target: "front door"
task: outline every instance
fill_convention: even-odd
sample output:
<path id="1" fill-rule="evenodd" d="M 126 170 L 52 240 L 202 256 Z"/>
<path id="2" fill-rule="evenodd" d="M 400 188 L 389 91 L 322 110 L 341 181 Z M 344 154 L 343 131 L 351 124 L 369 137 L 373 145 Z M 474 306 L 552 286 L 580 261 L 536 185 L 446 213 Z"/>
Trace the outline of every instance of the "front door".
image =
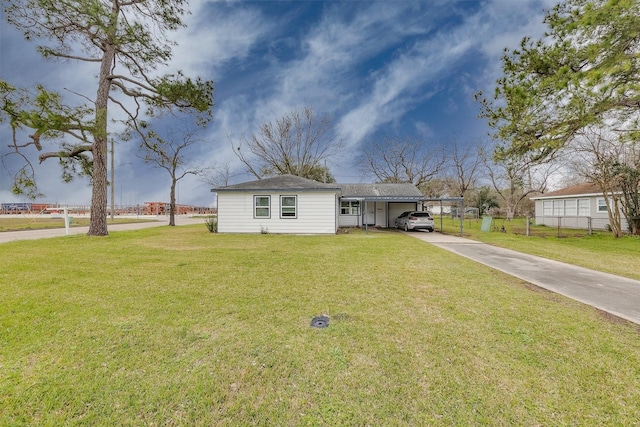
<path id="1" fill-rule="evenodd" d="M 374 202 L 370 202 L 364 201 L 366 202 L 363 202 L 365 206 L 363 212 L 364 212 L 363 225 L 375 226 L 375 220 L 376 222 L 375 213 L 375 209 L 376 203 Z"/>

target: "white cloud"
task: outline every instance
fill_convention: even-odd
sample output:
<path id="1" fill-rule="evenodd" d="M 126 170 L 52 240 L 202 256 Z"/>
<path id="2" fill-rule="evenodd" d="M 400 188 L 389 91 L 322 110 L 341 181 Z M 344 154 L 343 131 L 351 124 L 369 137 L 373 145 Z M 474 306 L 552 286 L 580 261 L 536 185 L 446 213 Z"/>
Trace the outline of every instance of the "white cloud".
<path id="1" fill-rule="evenodd" d="M 434 39 L 419 42 L 392 62 L 378 75 L 371 92 L 370 96 L 364 98 L 362 103 L 346 114 L 340 125 L 340 129 L 345 139 L 354 144 L 358 144 L 367 136 L 380 127 L 391 122 L 406 113 L 414 104 L 416 98 L 424 99 L 425 93 L 429 93 L 430 89 L 424 86 L 428 84 L 434 84 L 446 76 L 446 70 L 453 66 L 468 50 L 473 44 L 471 40 L 466 40 L 454 34 L 441 35 Z"/>
<path id="2" fill-rule="evenodd" d="M 434 135 L 435 134 L 433 130 L 427 123 L 421 121 L 414 124 L 418 136 L 425 140 L 430 140 Z"/>
<path id="3" fill-rule="evenodd" d="M 462 24 L 453 28 L 438 31 L 435 36 L 416 43 L 413 47 L 402 54 L 375 75 L 376 79 L 369 96 L 363 97 L 362 102 L 346 114 L 340 124 L 340 130 L 344 137 L 355 145 L 359 143 L 368 135 L 407 113 L 415 104 L 410 99 L 422 98 L 443 80 L 447 79 L 468 57 L 480 55 L 489 60 L 487 68 L 492 72 L 480 70 L 480 75 L 487 76 L 492 85 L 498 74 L 500 57 L 505 43 L 510 46 L 518 42 L 524 35 L 541 33 L 541 23 L 542 15 L 540 6 L 532 7 L 528 3 L 502 0 L 489 3 L 484 3 L 476 14 L 467 16 Z M 406 100 L 395 105 L 403 105 L 406 109 L 390 109 L 388 104 L 400 98 Z M 450 99 L 448 105 L 442 107 L 452 112 L 455 101 Z M 467 92 L 471 101 L 471 93 Z"/>
<path id="4" fill-rule="evenodd" d="M 240 5 L 238 9 L 218 11 L 215 3 L 200 3 L 192 5 L 192 14 L 188 16 L 186 20 L 187 28 L 178 32 L 173 39 L 178 45 L 174 48 L 171 66 L 177 69 L 186 70 L 187 75 L 196 74 L 212 76 L 214 80 L 222 79 L 226 73 L 233 72 L 233 68 L 226 68 L 229 62 L 238 62 L 246 58 L 250 54 L 252 47 L 273 29 L 273 24 L 262 15 L 258 9 Z"/>

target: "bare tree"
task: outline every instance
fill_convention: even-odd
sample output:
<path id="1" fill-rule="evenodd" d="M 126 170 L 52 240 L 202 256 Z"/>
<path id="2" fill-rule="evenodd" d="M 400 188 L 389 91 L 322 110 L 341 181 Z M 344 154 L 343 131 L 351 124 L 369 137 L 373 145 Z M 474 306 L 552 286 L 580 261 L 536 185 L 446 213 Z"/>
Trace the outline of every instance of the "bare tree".
<path id="1" fill-rule="evenodd" d="M 548 157 L 542 162 L 535 162 L 532 155 L 523 155 L 519 157 L 513 157 L 494 156 L 495 150 L 488 151 L 480 150 L 480 156 L 486 173 L 496 194 L 500 200 L 508 221 L 512 221 L 523 201 L 526 201 L 528 196 L 534 193 L 542 193 L 546 190 L 550 176 L 558 170 L 560 166 L 552 161 L 557 157 L 557 153 Z"/>
<path id="2" fill-rule="evenodd" d="M 331 119 L 327 116 L 317 117 L 311 108 L 295 109 L 274 121 L 263 123 L 257 132 L 249 138 L 243 137 L 233 151 L 250 173 L 259 179 L 269 176 L 290 174 L 320 181 L 323 176 L 329 175 L 323 163 L 338 153 L 343 147 L 342 140 L 335 140 Z"/>
<path id="3" fill-rule="evenodd" d="M 626 146 L 620 143 L 618 137 L 611 131 L 594 126 L 583 129 L 571 142 L 570 149 L 572 153 L 572 166 L 577 173 L 588 181 L 597 184 L 604 196 L 609 218 L 609 224 L 615 237 L 623 236 L 621 221 L 621 213 L 623 202 L 618 179 L 617 167 L 622 161 L 626 153 Z"/>
<path id="4" fill-rule="evenodd" d="M 232 177 L 231 168 L 228 162 L 221 165 L 214 166 L 209 169 L 201 176 L 201 180 L 212 187 L 216 188 L 228 186 Z"/>
<path id="5" fill-rule="evenodd" d="M 163 169 L 169 173 L 171 179 L 170 188 L 170 205 L 169 226 L 175 226 L 176 192 L 177 182 L 189 175 L 201 176 L 207 173 L 211 168 L 189 161 L 187 151 L 196 145 L 205 142 L 198 138 L 196 130 L 185 130 L 177 131 L 173 129 L 168 129 L 166 139 L 152 131 L 145 135 L 141 142 L 142 154 L 144 161 L 152 164 L 156 167 Z"/>
<path id="6" fill-rule="evenodd" d="M 432 198 L 440 198 L 445 196 L 447 192 L 447 182 L 446 177 L 436 177 L 430 179 L 427 183 L 422 184 L 418 187 L 425 197 Z"/>
<path id="7" fill-rule="evenodd" d="M 635 235 L 640 235 L 640 145 L 636 142 L 632 142 L 625 145 L 622 158 L 614 166 L 614 171 L 619 186 L 623 196 L 622 205 L 623 212 L 628 222 L 630 232 Z"/>
<path id="8" fill-rule="evenodd" d="M 450 171 L 448 175 L 448 185 L 450 193 L 458 197 L 468 197 L 470 192 L 475 189 L 478 179 L 479 168 L 481 164 L 480 147 L 475 144 L 471 144 L 461 147 L 455 142 L 451 145 L 450 156 Z"/>
<path id="9" fill-rule="evenodd" d="M 411 138 L 400 140 L 386 138 L 373 143 L 366 148 L 362 154 L 363 160 L 362 172 L 367 175 L 374 175 L 379 182 L 394 183 L 411 183 L 422 189 L 427 187 L 427 184 L 441 173 L 447 160 L 441 147 L 432 147 L 419 140 Z"/>

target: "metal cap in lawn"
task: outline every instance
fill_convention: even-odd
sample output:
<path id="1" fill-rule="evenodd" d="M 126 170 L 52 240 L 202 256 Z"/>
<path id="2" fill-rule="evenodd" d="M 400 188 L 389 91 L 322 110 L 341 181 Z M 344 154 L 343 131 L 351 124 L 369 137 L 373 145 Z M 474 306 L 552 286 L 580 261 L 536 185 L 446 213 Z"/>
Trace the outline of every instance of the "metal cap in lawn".
<path id="1" fill-rule="evenodd" d="M 312 319 L 311 323 L 311 327 L 320 328 L 327 328 L 329 325 L 329 317 L 325 316 L 317 316 Z"/>

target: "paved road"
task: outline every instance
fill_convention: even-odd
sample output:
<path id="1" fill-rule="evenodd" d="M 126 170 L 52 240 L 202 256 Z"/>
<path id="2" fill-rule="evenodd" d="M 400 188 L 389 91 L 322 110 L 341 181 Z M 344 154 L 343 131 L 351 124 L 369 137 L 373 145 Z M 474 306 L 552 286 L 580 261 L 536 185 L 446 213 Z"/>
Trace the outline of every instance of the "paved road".
<path id="1" fill-rule="evenodd" d="M 429 243 L 488 266 L 541 287 L 576 300 L 640 325 L 640 281 L 600 272 L 577 266 L 501 248 L 460 237 L 433 232 L 413 232 L 408 234 Z"/>
<path id="2" fill-rule="evenodd" d="M 0 244 L 3 243 L 16 240 L 29 240 L 65 236 L 66 234 L 65 228 L 58 228 L 56 229 L 28 230 L 9 232 L 0 232 Z M 116 224 L 108 225 L 109 232 L 116 231 L 132 230 L 146 228 L 161 226 L 167 226 L 169 221 L 168 217 L 151 217 L 149 222 L 142 222 L 123 224 Z M 195 218 L 183 216 L 176 216 L 176 225 L 203 224 L 204 228 L 204 218 Z M 89 227 L 85 226 L 83 227 L 71 227 L 69 230 L 69 235 L 76 234 L 87 234 Z"/>

